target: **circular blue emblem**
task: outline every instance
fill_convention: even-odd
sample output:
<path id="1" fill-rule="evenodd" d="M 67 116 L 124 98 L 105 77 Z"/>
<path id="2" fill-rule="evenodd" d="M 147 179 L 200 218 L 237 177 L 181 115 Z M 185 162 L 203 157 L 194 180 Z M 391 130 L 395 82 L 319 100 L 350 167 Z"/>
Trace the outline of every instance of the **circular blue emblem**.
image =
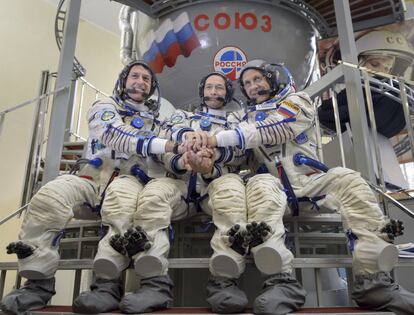
<path id="1" fill-rule="evenodd" d="M 139 129 L 141 129 L 144 125 L 144 121 L 139 117 L 134 118 L 131 122 L 131 125 L 136 128 Z"/>
<path id="2" fill-rule="evenodd" d="M 264 112 L 258 111 L 255 116 L 255 120 L 258 121 L 263 121 L 265 118 L 266 120 L 267 114 Z"/>
<path id="3" fill-rule="evenodd" d="M 200 122 L 200 128 L 204 131 L 209 131 L 211 128 L 212 124 L 210 120 L 206 119 L 202 119 Z"/>

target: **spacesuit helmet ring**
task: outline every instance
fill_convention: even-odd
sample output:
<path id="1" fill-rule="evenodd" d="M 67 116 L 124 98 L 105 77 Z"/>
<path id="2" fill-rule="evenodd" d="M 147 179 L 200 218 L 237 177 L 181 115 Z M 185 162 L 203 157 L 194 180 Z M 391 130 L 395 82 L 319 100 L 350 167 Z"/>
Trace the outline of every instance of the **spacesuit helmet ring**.
<path id="1" fill-rule="evenodd" d="M 230 102 L 233 98 L 234 94 L 234 90 L 232 81 L 222 73 L 220 72 L 211 72 L 205 76 L 201 79 L 198 88 L 199 92 L 199 96 L 203 103 L 204 103 L 204 96 L 205 98 L 204 91 L 205 85 L 208 78 L 212 76 L 217 76 L 221 77 L 224 81 L 225 82 L 226 94 L 224 99 L 223 106 Z"/>

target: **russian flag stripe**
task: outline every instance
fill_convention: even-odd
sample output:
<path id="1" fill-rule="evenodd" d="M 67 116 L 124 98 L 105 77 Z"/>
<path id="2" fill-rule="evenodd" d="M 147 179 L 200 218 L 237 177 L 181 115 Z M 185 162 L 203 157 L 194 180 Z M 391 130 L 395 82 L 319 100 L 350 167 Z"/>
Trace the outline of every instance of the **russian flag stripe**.
<path id="1" fill-rule="evenodd" d="M 184 42 L 188 40 L 190 38 L 195 35 L 195 34 L 190 23 L 189 23 L 185 25 L 177 32 L 176 31 L 178 41 L 180 42 Z"/>
<path id="2" fill-rule="evenodd" d="M 158 46 L 160 51 L 162 55 L 165 55 L 167 52 L 170 46 L 177 42 L 177 37 L 175 33 L 172 30 L 168 32 L 162 41 L 158 43 Z"/>
<path id="3" fill-rule="evenodd" d="M 175 42 L 169 47 L 165 55 L 163 55 L 165 63 L 168 67 L 171 67 L 175 65 L 176 61 L 176 60 L 181 53 L 181 51 L 180 47 L 177 42 Z"/>
<path id="4" fill-rule="evenodd" d="M 161 73 L 165 64 L 169 67 L 174 66 L 179 55 L 189 56 L 194 49 L 200 46 L 198 38 L 193 29 L 187 14 L 188 13 L 182 12 L 173 23 L 170 19 L 164 21 L 156 32 L 150 32 L 144 40 L 147 48 L 142 58 L 148 62 L 156 73 Z"/>
<path id="5" fill-rule="evenodd" d="M 277 111 L 283 115 L 287 116 L 288 117 L 293 117 L 297 114 L 290 111 L 284 107 L 279 107 L 279 109 Z"/>
<path id="6" fill-rule="evenodd" d="M 191 37 L 190 37 L 188 41 L 186 41 L 184 45 L 181 45 L 182 50 L 185 57 L 188 57 L 194 49 L 200 46 L 200 43 L 198 39 L 195 34 Z"/>

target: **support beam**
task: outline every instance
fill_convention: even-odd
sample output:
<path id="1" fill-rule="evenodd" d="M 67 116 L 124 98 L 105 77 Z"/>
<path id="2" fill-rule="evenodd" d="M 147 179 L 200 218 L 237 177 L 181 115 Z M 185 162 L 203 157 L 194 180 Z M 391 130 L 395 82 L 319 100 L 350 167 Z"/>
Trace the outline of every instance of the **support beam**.
<path id="1" fill-rule="evenodd" d="M 342 83 L 344 79 L 344 75 L 343 71 L 344 65 L 339 64 L 341 65 L 338 65 L 332 70 L 328 72 L 324 75 L 317 81 L 313 83 L 305 89 L 303 90 L 312 98 L 313 98 L 321 94 L 326 91 L 330 88 L 334 88 L 335 84 L 340 83 Z"/>
<path id="2" fill-rule="evenodd" d="M 58 176 L 59 172 L 61 156 L 64 141 L 64 137 L 70 99 L 70 88 L 68 88 L 55 95 L 53 104 L 49 129 L 47 147 L 45 161 L 45 168 L 42 183 L 43 185 Z M 74 57 L 81 4 L 81 0 L 69 0 L 65 23 L 64 34 L 59 63 L 58 75 L 56 83 L 56 89 L 71 85 Z"/>
<path id="3" fill-rule="evenodd" d="M 356 163 L 356 170 L 360 172 L 363 177 L 373 183 L 376 183 L 374 170 L 370 148 L 368 141 L 369 137 L 366 113 L 365 108 L 364 99 L 361 81 L 361 76 L 359 70 L 349 67 L 343 67 L 351 126 L 352 126 L 353 143 L 354 155 Z M 349 4 L 349 0 L 334 0 L 335 11 L 340 45 L 341 56 L 343 61 L 354 64 L 358 64 L 358 60 Z"/>
<path id="4" fill-rule="evenodd" d="M 136 10 L 140 11 L 150 17 L 155 18 L 155 17 L 152 12 L 151 7 L 152 6 L 148 4 L 144 1 L 142 0 L 112 0 L 114 1 L 131 7 Z"/>

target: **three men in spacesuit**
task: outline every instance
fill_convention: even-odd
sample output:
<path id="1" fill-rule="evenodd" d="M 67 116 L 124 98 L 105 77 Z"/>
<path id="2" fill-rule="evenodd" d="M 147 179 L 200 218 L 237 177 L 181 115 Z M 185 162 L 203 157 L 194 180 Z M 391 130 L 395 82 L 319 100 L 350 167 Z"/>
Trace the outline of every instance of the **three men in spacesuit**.
<path id="1" fill-rule="evenodd" d="M 398 251 L 388 242 L 402 231 L 385 219 L 372 192 L 357 172 L 339 167 L 327 171 L 316 159 L 313 122 L 315 113 L 310 100 L 305 93 L 293 93 L 293 86 L 289 85 L 280 92 L 275 69 L 262 61 L 252 61 L 245 66 L 240 76 L 241 89 L 252 105 L 244 118 L 244 123 L 238 114 L 227 116 L 211 110 L 210 105 L 223 103 L 229 93 L 226 79 L 216 74 L 204 78 L 203 96 L 208 111 L 202 109 L 197 128 L 206 128 L 214 119 L 219 131 L 208 134 L 171 126 L 173 138 L 183 137 L 184 144 L 158 138 L 160 128 L 157 103 L 145 102 L 157 86 L 156 77 L 145 63 L 138 61 L 126 66 L 118 80 L 113 98 L 96 102 L 88 114 L 92 143 L 111 151 L 111 182 L 106 189 L 101 209 L 102 222 L 110 228 L 100 243 L 93 267 L 98 278 L 91 287 L 92 291 L 81 294 L 74 302 L 74 311 L 88 313 L 105 312 L 120 307 L 125 313 L 142 312 L 168 306 L 171 301 L 171 281 L 167 275 L 168 236 L 166 230 L 172 217 L 183 217 L 187 212 L 185 185 L 171 184 L 175 179 L 165 177 L 165 169 L 148 155 L 175 152 L 171 155 L 165 154 L 163 159 L 177 174 L 185 168 L 197 170 L 207 183 L 208 206 L 211 210 L 217 230 L 211 242 L 214 252 L 210 265 L 212 276 L 208 285 L 208 300 L 214 311 L 224 313 L 241 311 L 247 303 L 244 293 L 238 288 L 236 280 L 243 271 L 245 255 L 251 252 L 260 271 L 267 276 L 261 293 L 254 302 L 254 312 L 258 314 L 286 314 L 299 308 L 305 302 L 305 293 L 292 274 L 292 255 L 284 244 L 283 215 L 287 205 L 286 190 L 293 210 L 297 211 L 297 202 L 304 200 L 318 203 L 341 213 L 353 252 L 354 270 L 357 277 L 353 298 L 363 307 L 391 310 L 401 315 L 409 313 L 413 307 L 413 295 L 395 285 L 387 274 L 397 262 Z M 54 273 L 58 267 L 57 236 L 72 216 L 71 208 L 80 202 L 94 206 L 98 204 L 96 182 L 72 177 L 67 179 L 62 176 L 42 188 L 32 201 L 22 227 L 21 242 L 11 244 L 9 251 L 18 253 L 20 274 L 29 279 L 24 287 L 9 294 L 2 301 L 1 309 L 14 313 L 40 308 L 45 305 L 54 293 Z M 245 186 L 241 178 L 233 174 L 222 175 L 221 163 L 229 163 L 233 158 L 237 147 L 241 150 L 254 149 L 254 172 L 265 173 L 251 177 Z M 136 271 L 142 276 L 141 289 L 122 300 L 122 287 L 118 277 L 133 258 Z M 237 126 L 231 131 L 224 127 L 223 122 L 234 121 Z M 185 117 L 179 121 L 179 115 L 172 119 L 174 126 L 193 118 Z M 224 81 L 226 96 L 217 92 Z"/>

